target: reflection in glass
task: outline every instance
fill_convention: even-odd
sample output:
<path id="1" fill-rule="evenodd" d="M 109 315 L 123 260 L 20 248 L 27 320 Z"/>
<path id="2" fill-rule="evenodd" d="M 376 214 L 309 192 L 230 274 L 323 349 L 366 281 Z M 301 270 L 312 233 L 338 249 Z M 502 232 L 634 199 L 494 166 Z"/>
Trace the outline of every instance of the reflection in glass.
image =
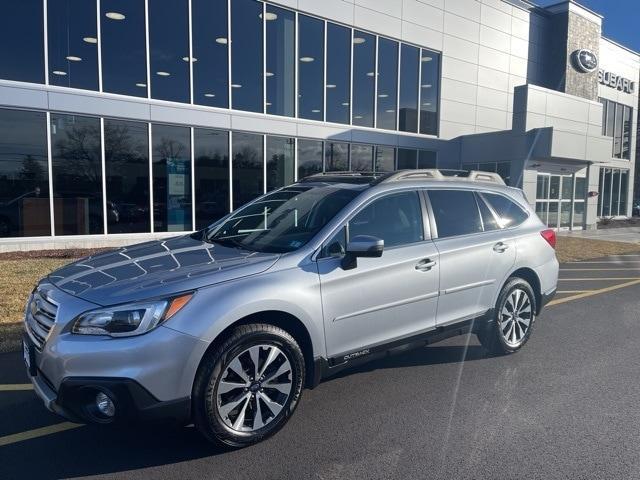
<path id="1" fill-rule="evenodd" d="M 374 172 L 390 172 L 395 170 L 395 148 L 386 146 L 375 146 L 375 151 Z"/>
<path id="2" fill-rule="evenodd" d="M 574 206 L 573 227 L 580 227 L 583 225 L 584 217 L 584 208 L 585 202 L 581 201 L 575 201 Z"/>
<path id="3" fill-rule="evenodd" d="M 550 178 L 549 199 L 559 199 L 560 197 L 560 176 L 556 175 L 551 175 Z"/>
<path id="4" fill-rule="evenodd" d="M 614 135 L 615 111 L 615 106 L 616 106 L 615 102 L 610 101 L 606 101 L 607 103 L 606 123 L 605 134 L 606 136 L 613 137 Z"/>
<path id="5" fill-rule="evenodd" d="M 148 125 L 145 123 L 105 119 L 104 124 L 105 158 L 105 167 L 107 204 L 109 213 L 107 229 L 109 233 L 134 233 L 150 231 L 149 192 L 149 168 Z"/>
<path id="6" fill-rule="evenodd" d="M 511 171 L 511 163 L 509 162 L 501 162 L 496 164 L 496 172 L 500 175 L 507 185 L 510 185 Z"/>
<path id="7" fill-rule="evenodd" d="M 47 160 L 46 120 L 45 113 L 4 109 L 0 109 L 0 237 L 22 237 L 50 235 L 50 214 Z"/>
<path id="8" fill-rule="evenodd" d="M 353 93 L 353 117 L 352 121 L 353 125 L 372 127 L 374 126 L 374 98 L 375 94 L 376 60 L 376 37 L 370 34 L 355 30 L 353 35 L 353 80 L 354 84 Z"/>
<path id="9" fill-rule="evenodd" d="M 563 176 L 561 177 L 562 181 L 562 196 L 561 198 L 565 200 L 568 199 L 572 199 L 573 197 L 573 178 L 569 176 Z"/>
<path id="10" fill-rule="evenodd" d="M 631 143 L 632 117 L 631 113 L 632 111 L 631 107 L 624 106 L 623 128 L 622 137 L 622 151 L 621 158 L 626 159 L 630 159 Z"/>
<path id="11" fill-rule="evenodd" d="M 394 130 L 396 127 L 397 108 L 398 58 L 398 42 L 379 37 L 378 44 L 378 79 L 377 102 L 377 128 Z"/>
<path id="12" fill-rule="evenodd" d="M 104 233 L 103 216 L 100 123 L 99 118 L 69 115 L 51 114 L 51 143 L 55 229 L 55 235 L 76 235 Z M 113 208 L 107 208 L 108 220 L 117 215 Z"/>
<path id="13" fill-rule="evenodd" d="M 190 102 L 189 82 L 188 4 L 187 0 L 149 0 L 149 19 L 151 94 L 152 98 L 186 103 Z"/>
<path id="14" fill-rule="evenodd" d="M 232 136 L 233 167 L 233 210 L 238 208 L 264 193 L 263 148 L 263 139 L 262 135 L 234 132 Z"/>
<path id="15" fill-rule="evenodd" d="M 295 142 L 294 138 L 266 136 L 267 182 L 267 192 L 283 186 L 292 184 L 294 180 L 294 168 Z"/>
<path id="16" fill-rule="evenodd" d="M 611 216 L 611 187 L 612 173 L 612 169 L 604 169 L 604 182 L 603 189 L 602 187 L 600 193 L 603 199 L 602 202 L 602 216 Z"/>
<path id="17" fill-rule="evenodd" d="M 409 45 L 402 44 L 401 49 L 400 84 L 399 109 L 399 130 L 410 132 L 418 132 L 417 114 L 418 110 L 418 93 L 420 54 L 420 49 Z"/>
<path id="18" fill-rule="evenodd" d="M 263 85 L 263 23 L 262 16 L 263 4 L 255 0 L 233 0 L 231 4 L 232 8 L 231 17 L 232 25 L 231 29 L 232 43 L 232 109 L 258 112 L 264 112 Z"/>
<path id="19" fill-rule="evenodd" d="M 417 169 L 417 151 L 413 149 L 399 148 L 398 151 L 398 164 L 397 166 L 398 170 L 407 169 Z"/>
<path id="20" fill-rule="evenodd" d="M 613 169 L 612 187 L 611 194 L 611 210 L 610 214 L 613 216 L 619 215 L 619 207 L 620 185 L 620 170 L 616 169 Z"/>
<path id="21" fill-rule="evenodd" d="M 552 228 L 558 228 L 558 214 L 559 202 L 555 201 L 556 202 L 548 202 L 548 221 L 547 225 Z"/>
<path id="22" fill-rule="evenodd" d="M 7 46 L 11 44 L 11 48 L 0 48 L 0 78 L 10 80 L 38 83 L 44 83 L 43 14 L 43 0 L 4 1 L 3 14 L 0 18 L 0 45 Z"/>
<path id="23" fill-rule="evenodd" d="M 623 105 L 619 104 L 615 104 L 616 109 L 615 117 L 614 138 L 613 147 L 614 149 L 613 156 L 617 158 L 621 158 L 622 148 L 622 141 L 623 119 Z"/>
<path id="24" fill-rule="evenodd" d="M 323 142 L 314 140 L 298 139 L 298 179 L 303 179 L 303 178 L 323 171 Z"/>
<path id="25" fill-rule="evenodd" d="M 349 171 L 349 143 L 326 142 L 325 147 L 325 171 L 329 172 L 334 171 Z"/>
<path id="26" fill-rule="evenodd" d="M 546 202 L 537 202 L 536 205 L 536 213 L 537 215 L 544 224 L 547 224 L 547 215 L 548 203 Z"/>
<path id="27" fill-rule="evenodd" d="M 154 211 L 154 228 L 156 232 L 187 231 L 192 230 L 191 193 L 190 128 L 164 125 L 152 125 L 153 157 L 153 189 Z"/>
<path id="28" fill-rule="evenodd" d="M 229 157 L 228 132 L 208 129 L 194 128 L 195 180 L 196 222 L 196 229 L 201 229 L 220 219 L 230 211 L 229 184 Z"/>
<path id="29" fill-rule="evenodd" d="M 421 93 L 420 108 L 420 134 L 438 135 L 438 98 L 439 62 L 440 56 L 434 52 L 423 49 L 421 53 L 421 82 L 420 89 Z"/>
<path id="30" fill-rule="evenodd" d="M 228 47 L 227 0 L 192 0 L 192 34 L 193 56 L 195 60 L 193 64 L 193 99 L 195 104 L 226 108 L 228 104 Z"/>
<path id="31" fill-rule="evenodd" d="M 94 90 L 98 90 L 98 83 L 96 9 L 96 2 L 81 0 L 49 0 L 47 9 L 48 15 L 48 46 L 49 80 L 50 84 L 54 85 Z"/>
<path id="32" fill-rule="evenodd" d="M 560 205 L 560 227 L 565 228 L 571 226 L 571 202 L 561 202 Z"/>
<path id="33" fill-rule="evenodd" d="M 324 70 L 324 22 L 314 18 L 298 14 L 299 30 L 298 39 L 299 43 L 298 50 L 298 117 L 307 119 L 323 120 L 324 100 L 323 92 Z"/>
<path id="34" fill-rule="evenodd" d="M 624 169 L 621 173 L 620 201 L 619 202 L 619 215 L 627 215 L 627 207 L 628 187 L 629 171 Z"/>
<path id="35" fill-rule="evenodd" d="M 266 112 L 270 114 L 288 116 L 294 116 L 295 62 L 295 12 L 272 6 L 267 4 L 266 11 L 266 56 L 266 85 L 267 89 Z"/>
<path id="36" fill-rule="evenodd" d="M 435 151 L 423 150 L 418 150 L 418 164 L 417 169 L 432 169 L 437 168 L 437 155 Z"/>
<path id="37" fill-rule="evenodd" d="M 101 0 L 101 50 L 103 91 L 108 92 L 143 97 L 147 97 L 146 43 L 145 26 L 145 0 Z M 122 14 L 123 18 L 113 14 Z"/>
<path id="38" fill-rule="evenodd" d="M 354 171 L 369 172 L 373 172 L 373 146 L 369 145 L 355 144 L 351 144 L 351 165 L 350 170 Z"/>
<path id="39" fill-rule="evenodd" d="M 326 105 L 327 110 L 325 119 L 330 122 L 349 124 L 350 103 L 351 47 L 351 29 L 331 23 L 327 23 L 327 54 Z"/>

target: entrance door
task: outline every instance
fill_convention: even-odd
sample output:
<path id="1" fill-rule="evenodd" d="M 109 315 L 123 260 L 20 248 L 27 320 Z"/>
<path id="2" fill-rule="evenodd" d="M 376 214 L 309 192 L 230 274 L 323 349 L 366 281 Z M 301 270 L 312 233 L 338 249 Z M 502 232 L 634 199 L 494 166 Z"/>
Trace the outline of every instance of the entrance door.
<path id="1" fill-rule="evenodd" d="M 541 220 L 551 228 L 558 230 L 578 229 L 582 228 L 582 220 L 584 213 L 584 204 L 586 181 L 585 177 L 576 177 L 572 175 L 557 175 L 538 173 L 537 188 L 536 211 Z"/>

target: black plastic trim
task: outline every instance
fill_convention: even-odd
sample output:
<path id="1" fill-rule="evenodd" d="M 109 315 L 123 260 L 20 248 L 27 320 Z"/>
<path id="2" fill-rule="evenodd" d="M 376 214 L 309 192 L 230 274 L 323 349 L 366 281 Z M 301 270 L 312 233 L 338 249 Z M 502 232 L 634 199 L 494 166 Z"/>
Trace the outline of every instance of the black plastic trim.
<path id="1" fill-rule="evenodd" d="M 554 290 L 548 293 L 544 294 L 541 295 L 540 304 L 537 310 L 537 315 L 539 315 L 542 311 L 545 306 L 555 297 L 557 290 L 558 289 L 554 289 Z"/>

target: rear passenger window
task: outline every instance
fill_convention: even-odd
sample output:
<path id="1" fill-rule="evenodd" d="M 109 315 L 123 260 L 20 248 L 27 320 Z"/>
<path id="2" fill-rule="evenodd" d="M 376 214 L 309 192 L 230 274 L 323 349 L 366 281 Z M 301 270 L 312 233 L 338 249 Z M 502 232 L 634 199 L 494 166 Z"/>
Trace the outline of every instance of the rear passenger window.
<path id="1" fill-rule="evenodd" d="M 470 191 L 458 190 L 432 190 L 428 192 L 437 228 L 438 238 L 444 238 L 481 232 L 483 231 L 480 214 L 474 193 Z"/>
<path id="2" fill-rule="evenodd" d="M 483 195 L 492 207 L 498 216 L 500 225 L 503 228 L 507 228 L 519 225 L 527 219 L 528 215 L 519 205 L 502 195 L 489 193 L 483 193 Z"/>
<path id="3" fill-rule="evenodd" d="M 501 228 L 497 221 L 496 217 L 486 204 L 485 200 L 481 196 L 477 195 L 476 197 L 479 208 L 481 213 L 484 229 L 484 231 L 491 231 L 498 230 Z"/>

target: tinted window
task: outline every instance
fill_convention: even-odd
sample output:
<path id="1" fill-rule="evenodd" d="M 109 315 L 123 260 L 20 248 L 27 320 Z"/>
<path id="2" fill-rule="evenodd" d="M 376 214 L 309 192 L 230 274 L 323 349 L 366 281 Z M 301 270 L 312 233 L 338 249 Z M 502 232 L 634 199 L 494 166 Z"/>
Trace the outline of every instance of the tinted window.
<path id="1" fill-rule="evenodd" d="M 418 88 L 419 78 L 420 50 L 415 47 L 403 44 L 401 48 L 400 87 L 399 120 L 399 128 L 401 131 L 414 132 L 418 132 Z"/>
<path id="2" fill-rule="evenodd" d="M 349 143 L 344 143 L 328 142 L 325 146 L 325 171 L 344 171 L 349 170 Z"/>
<path id="3" fill-rule="evenodd" d="M 429 169 L 436 168 L 436 164 L 437 158 L 436 152 L 432 151 L 424 150 L 418 150 L 418 169 Z"/>
<path id="4" fill-rule="evenodd" d="M 196 104 L 227 108 L 228 104 L 228 49 L 227 0 L 192 0 L 192 39 L 194 61 L 193 66 L 193 99 Z"/>
<path id="5" fill-rule="evenodd" d="M 379 146 L 375 147 L 375 154 L 374 171 L 379 172 L 390 172 L 395 170 L 395 147 Z"/>
<path id="6" fill-rule="evenodd" d="M 191 161 L 190 128 L 162 125 L 152 125 L 153 147 L 153 183 L 154 217 L 155 231 L 188 231 L 192 229 L 191 191 Z"/>
<path id="7" fill-rule="evenodd" d="M 424 239 L 421 209 L 418 194 L 414 192 L 405 192 L 386 196 L 375 201 L 358 213 L 349 223 L 349 238 L 351 239 L 359 235 L 368 235 L 383 239 L 385 243 L 385 248 L 418 242 Z"/>
<path id="8" fill-rule="evenodd" d="M 149 165 L 148 124 L 143 123 L 105 119 L 104 124 L 105 146 L 105 164 L 108 214 L 108 233 L 125 233 L 150 232 Z"/>
<path id="9" fill-rule="evenodd" d="M 473 192 L 461 190 L 431 190 L 429 195 L 437 227 L 438 237 L 443 238 L 468 234 L 477 233 L 482 231 L 482 225 L 478 208 Z"/>
<path id="10" fill-rule="evenodd" d="M 233 210 L 238 208 L 264 193 L 263 146 L 263 136 L 261 135 L 234 132 L 232 135 L 233 161 Z"/>
<path id="11" fill-rule="evenodd" d="M 330 122 L 343 123 L 348 124 L 350 111 L 350 86 L 351 64 L 351 30 L 347 28 L 330 23 L 328 23 L 327 30 L 327 64 L 326 105 L 327 111 L 326 116 L 326 120 Z"/>
<path id="12" fill-rule="evenodd" d="M 302 118 L 318 120 L 323 120 L 324 100 L 324 88 L 323 84 L 324 78 L 324 22 L 320 20 L 300 14 L 298 18 L 299 26 L 298 66 L 299 70 L 298 77 L 298 115 Z"/>
<path id="13" fill-rule="evenodd" d="M 149 34 L 150 38 L 151 94 L 152 98 L 186 103 L 190 102 L 189 82 L 188 8 L 187 0 L 149 0 Z"/>
<path id="14" fill-rule="evenodd" d="M 98 89 L 96 2 L 81 0 L 48 0 L 48 48 L 49 78 L 50 84 L 55 85 L 94 90 Z M 20 33 L 19 38 L 24 35 Z"/>
<path id="15" fill-rule="evenodd" d="M 352 144 L 351 147 L 351 165 L 350 170 L 355 171 L 369 172 L 373 171 L 373 146 L 368 145 Z"/>
<path id="16" fill-rule="evenodd" d="M 353 81 L 354 85 L 353 92 L 353 117 L 352 121 L 354 125 L 372 127 L 374 126 L 374 107 L 376 64 L 376 37 L 372 35 L 355 30 L 353 36 Z"/>
<path id="17" fill-rule="evenodd" d="M 428 50 L 423 49 L 421 55 L 421 81 L 420 90 L 421 94 L 420 107 L 420 133 L 432 135 L 437 135 L 438 131 L 438 90 L 439 68 L 439 55 Z"/>
<path id="18" fill-rule="evenodd" d="M 321 141 L 298 139 L 298 180 L 313 174 L 323 172 L 323 142 Z"/>
<path id="19" fill-rule="evenodd" d="M 240 110 L 259 112 L 264 112 L 263 85 L 263 25 L 262 16 L 263 4 L 254 0 L 233 0 L 231 4 L 232 8 L 231 16 L 232 24 L 231 32 L 232 40 L 232 108 Z"/>
<path id="20" fill-rule="evenodd" d="M 396 105 L 397 101 L 398 61 L 398 43 L 394 41 L 382 38 L 378 39 L 378 75 L 377 108 L 377 128 L 388 129 L 396 129 L 396 120 L 397 114 Z"/>
<path id="21" fill-rule="evenodd" d="M 101 0 L 101 50 L 103 90 L 107 92 L 143 97 L 147 97 L 146 41 L 145 34 L 145 0 Z"/>
<path id="22" fill-rule="evenodd" d="M 230 209 L 229 186 L 229 155 L 228 132 L 196 128 L 194 132 L 195 178 L 196 220 L 196 229 L 201 229 L 229 213 Z"/>
<path id="23" fill-rule="evenodd" d="M 47 166 L 46 118 L 45 113 L 0 109 L 0 237 L 38 236 L 51 234 L 50 224 L 49 188 Z"/>
<path id="24" fill-rule="evenodd" d="M 399 170 L 404 169 L 416 169 L 417 165 L 417 151 L 412 149 L 398 148 L 398 165 L 397 167 Z"/>
<path id="25" fill-rule="evenodd" d="M 476 197 L 477 202 L 482 218 L 484 229 L 486 231 L 491 231 L 501 229 L 495 216 L 481 196 Z"/>
<path id="26" fill-rule="evenodd" d="M 267 42 L 266 47 L 267 51 L 266 80 L 267 91 L 266 106 L 267 113 L 277 115 L 294 116 L 295 60 L 295 14 L 291 11 L 267 5 L 266 10 L 266 34 Z"/>
<path id="27" fill-rule="evenodd" d="M 294 180 L 294 161 L 295 139 L 284 137 L 267 136 L 266 141 L 267 151 L 266 149 L 267 169 L 267 191 L 291 184 Z"/>
<path id="28" fill-rule="evenodd" d="M 0 45 L 4 46 L 0 50 L 0 78 L 11 80 L 39 83 L 44 83 L 43 14 L 43 4 L 42 0 L 3 1 L 3 13 L 0 17 Z"/>
<path id="29" fill-rule="evenodd" d="M 51 114 L 51 140 L 54 202 L 55 235 L 75 235 L 104 233 L 103 218 L 100 124 L 99 118 L 68 115 Z M 114 212 L 108 208 L 108 215 L 114 216 Z"/>
<path id="30" fill-rule="evenodd" d="M 500 219 L 500 223 L 501 227 L 506 228 L 520 224 L 527 219 L 527 214 L 523 209 L 514 202 L 503 196 L 498 194 L 482 193 L 492 207 Z"/>

